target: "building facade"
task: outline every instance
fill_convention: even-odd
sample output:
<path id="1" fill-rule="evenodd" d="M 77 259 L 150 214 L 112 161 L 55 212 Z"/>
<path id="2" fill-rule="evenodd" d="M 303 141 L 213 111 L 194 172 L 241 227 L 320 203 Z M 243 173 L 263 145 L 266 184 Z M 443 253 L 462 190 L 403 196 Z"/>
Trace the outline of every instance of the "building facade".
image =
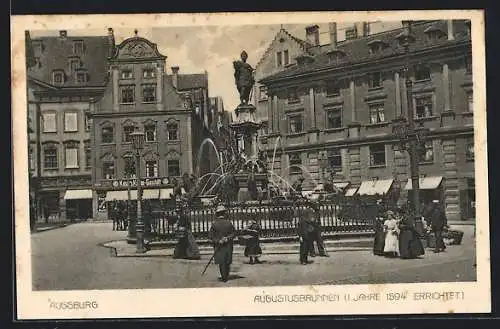
<path id="1" fill-rule="evenodd" d="M 267 87 L 268 135 L 267 149 L 270 155 L 278 144 L 278 154 L 273 165 L 275 171 L 292 182 L 302 174 L 311 187 L 328 174 L 339 186 L 346 187 L 346 195 L 388 194 L 395 190 L 405 199 L 411 191 L 408 153 L 393 133 L 392 120 L 407 115 L 407 101 L 405 85 L 406 54 L 401 42 L 402 28 L 370 35 L 368 31 L 337 42 L 332 28 L 332 42 L 328 45 L 309 48 L 308 52 L 296 58 L 297 64 L 259 81 Z M 475 217 L 473 111 L 473 98 L 470 26 L 467 21 L 413 21 L 412 34 L 415 40 L 410 44 L 409 61 L 409 76 L 413 82 L 410 104 L 414 109 L 416 124 L 429 129 L 420 152 L 420 182 L 423 203 L 438 198 L 444 202 L 448 219 L 466 219 Z"/>
<path id="2" fill-rule="evenodd" d="M 90 151 L 91 127 L 89 119 L 89 99 L 101 95 L 103 91 L 106 77 L 108 52 L 114 41 L 108 36 L 84 37 L 68 35 L 66 31 L 60 31 L 59 36 L 34 38 L 29 40 L 31 54 L 33 61 L 27 68 L 28 80 L 28 118 L 31 125 L 29 152 L 29 164 L 39 217 L 63 220 L 70 219 L 85 219 L 93 217 L 91 187 L 91 155 Z"/>
<path id="3" fill-rule="evenodd" d="M 106 201 L 136 199 L 135 180 L 135 159 L 130 134 L 137 128 L 145 133 L 145 143 L 141 158 L 141 182 L 145 187 L 143 198 L 148 199 L 169 199 L 175 180 L 179 180 L 184 173 L 190 174 L 194 172 L 197 164 L 195 159 L 198 147 L 205 134 L 203 109 L 208 107 L 208 90 L 206 74 L 199 76 L 195 75 L 181 76 L 175 67 L 172 75 L 167 75 L 165 71 L 166 57 L 158 52 L 157 45 L 139 36 L 135 35 L 115 47 L 109 59 L 109 80 L 102 97 L 94 99 L 91 103 L 92 123 L 92 166 L 94 210 L 100 218 L 107 216 Z"/>

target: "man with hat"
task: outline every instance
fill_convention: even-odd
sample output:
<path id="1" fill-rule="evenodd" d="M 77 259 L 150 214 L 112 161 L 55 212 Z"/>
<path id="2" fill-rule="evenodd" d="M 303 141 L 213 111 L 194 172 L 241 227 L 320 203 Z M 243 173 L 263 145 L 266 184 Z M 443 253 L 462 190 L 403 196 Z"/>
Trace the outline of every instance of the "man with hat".
<path id="1" fill-rule="evenodd" d="M 431 204 L 430 210 L 428 213 L 428 222 L 430 222 L 431 229 L 434 234 L 435 238 L 435 245 L 434 252 L 438 253 L 446 249 L 443 239 L 443 231 L 447 225 L 447 220 L 446 215 L 444 210 L 441 206 L 438 200 L 433 200 Z"/>
<path id="2" fill-rule="evenodd" d="M 314 212 L 311 208 L 307 207 L 298 215 L 300 216 L 297 228 L 297 231 L 299 238 L 300 243 L 299 256 L 300 263 L 303 265 L 308 265 L 308 256 L 310 249 L 313 244 L 314 236 Z"/>
<path id="3" fill-rule="evenodd" d="M 315 202 L 311 202 L 309 207 L 313 210 L 312 219 L 312 223 L 314 230 L 312 234 L 311 241 L 310 240 L 311 246 L 310 244 L 309 254 L 311 257 L 315 257 L 315 250 L 314 243 L 315 241 L 318 247 L 319 257 L 329 257 L 326 251 L 325 245 L 321 235 L 321 221 L 319 205 Z"/>
<path id="4" fill-rule="evenodd" d="M 216 218 L 211 227 L 209 233 L 209 238 L 212 242 L 214 247 L 214 262 L 219 265 L 220 272 L 222 281 L 227 283 L 230 270 L 230 266 L 232 262 L 233 245 L 233 241 L 235 234 L 235 230 L 233 225 L 227 218 L 227 210 L 223 205 L 219 205 L 216 209 Z"/>

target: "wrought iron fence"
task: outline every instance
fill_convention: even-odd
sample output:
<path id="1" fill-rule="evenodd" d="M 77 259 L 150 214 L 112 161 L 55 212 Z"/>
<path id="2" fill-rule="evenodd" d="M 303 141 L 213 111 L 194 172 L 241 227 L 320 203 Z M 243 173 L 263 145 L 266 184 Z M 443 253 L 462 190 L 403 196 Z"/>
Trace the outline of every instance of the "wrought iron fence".
<path id="1" fill-rule="evenodd" d="M 309 206 L 305 204 L 290 204 L 286 205 L 264 204 L 253 205 L 249 204 L 241 204 L 228 207 L 228 218 L 233 224 L 237 232 L 241 232 L 249 220 L 254 219 L 260 223 L 261 229 L 261 237 L 265 238 L 288 237 L 297 235 L 296 229 L 298 221 Z M 346 202 L 340 203 L 324 203 L 319 208 L 319 217 L 323 233 L 352 232 L 371 232 L 373 228 L 373 222 L 379 211 L 379 206 L 375 203 L 359 201 Z M 149 217 L 146 230 L 152 240 L 170 240 L 175 239 L 175 225 L 177 218 L 173 210 L 154 211 Z M 201 206 L 196 208 L 191 208 L 186 214 L 191 224 L 191 230 L 196 239 L 207 239 L 211 225 L 215 218 L 214 208 Z"/>

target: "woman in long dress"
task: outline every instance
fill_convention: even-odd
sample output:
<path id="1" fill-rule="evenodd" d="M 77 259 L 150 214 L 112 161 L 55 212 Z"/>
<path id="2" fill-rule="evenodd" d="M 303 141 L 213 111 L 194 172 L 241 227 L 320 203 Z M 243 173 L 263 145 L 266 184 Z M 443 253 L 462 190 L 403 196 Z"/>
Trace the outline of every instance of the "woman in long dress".
<path id="1" fill-rule="evenodd" d="M 400 231 L 399 240 L 399 254 L 402 259 L 413 259 L 425 254 L 424 248 L 418 235 L 415 228 L 415 221 L 413 215 L 410 213 L 406 212 L 402 209 L 398 209 L 397 215 L 400 219 L 399 227 Z"/>
<path id="2" fill-rule="evenodd" d="M 384 222 L 383 217 L 376 216 L 378 217 L 375 218 L 374 227 L 375 233 L 373 251 L 374 254 L 379 256 L 383 256 L 384 254 L 385 241 Z"/>
<path id="3" fill-rule="evenodd" d="M 245 257 L 249 257 L 249 264 L 259 264 L 262 262 L 258 259 L 262 254 L 262 250 L 260 246 L 259 235 L 261 228 L 256 219 L 252 219 L 244 229 L 244 233 L 247 237 L 245 240 L 245 248 L 244 253 Z"/>
<path id="4" fill-rule="evenodd" d="M 384 230 L 386 234 L 385 239 L 384 252 L 386 256 L 391 257 L 397 257 L 399 250 L 399 233 L 398 222 L 393 212 L 390 209 L 387 213 L 387 219 L 384 223 Z"/>

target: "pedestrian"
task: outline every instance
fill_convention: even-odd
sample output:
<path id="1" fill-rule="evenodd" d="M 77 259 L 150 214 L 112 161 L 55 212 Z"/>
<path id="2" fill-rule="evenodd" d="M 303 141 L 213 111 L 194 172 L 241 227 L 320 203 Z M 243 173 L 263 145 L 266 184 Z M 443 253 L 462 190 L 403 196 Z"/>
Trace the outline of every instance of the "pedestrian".
<path id="1" fill-rule="evenodd" d="M 310 247 L 309 254 L 311 257 L 315 257 L 315 248 L 314 243 L 315 241 L 318 248 L 318 252 L 320 257 L 329 257 L 326 251 L 323 240 L 321 234 L 321 221 L 319 205 L 316 203 L 311 203 L 311 208 L 313 212 L 313 226 L 314 230 L 312 234 L 311 244 Z"/>
<path id="2" fill-rule="evenodd" d="M 174 250 L 174 259 L 183 259 L 198 260 L 201 258 L 198 246 L 194 237 L 191 231 L 191 222 L 190 220 L 181 207 L 176 209 L 176 213 L 178 218 L 176 225 L 176 234 L 178 241 Z"/>
<path id="3" fill-rule="evenodd" d="M 396 211 L 396 216 L 399 220 L 399 252 L 400 258 L 405 259 L 413 259 L 425 254 L 425 252 L 421 241 L 419 235 L 416 230 L 415 219 L 413 214 L 409 212 L 404 208 L 398 208 Z"/>
<path id="4" fill-rule="evenodd" d="M 383 215 L 380 210 L 376 216 L 374 222 L 374 227 L 375 235 L 374 240 L 373 251 L 374 255 L 383 256 L 384 256 L 385 238 L 384 223 L 384 219 Z M 381 206 L 381 205 L 378 201 L 377 204 L 379 210 Z"/>
<path id="5" fill-rule="evenodd" d="M 44 203 L 43 210 L 44 220 L 47 225 L 50 215 L 50 208 L 48 204 L 46 203 Z"/>
<path id="6" fill-rule="evenodd" d="M 399 232 L 398 226 L 398 222 L 393 211 L 389 210 L 388 209 L 387 213 L 387 218 L 384 223 L 385 238 L 384 247 L 384 254 L 388 257 L 397 257 L 399 249 L 399 240 L 398 236 Z"/>
<path id="7" fill-rule="evenodd" d="M 243 231 L 245 235 L 245 248 L 244 253 L 245 257 L 249 257 L 249 264 L 259 264 L 262 262 L 258 259 L 262 254 L 262 250 L 260 246 L 259 233 L 260 235 L 261 226 L 255 218 L 252 218 Z"/>
<path id="8" fill-rule="evenodd" d="M 235 229 L 232 223 L 227 218 L 227 210 L 223 205 L 219 205 L 216 209 L 216 218 L 211 227 L 209 233 L 209 237 L 213 244 L 214 248 L 214 257 L 215 263 L 219 265 L 220 272 L 222 281 L 227 283 L 230 271 L 230 265 L 232 264 L 233 244 Z"/>
<path id="9" fill-rule="evenodd" d="M 447 220 L 444 209 L 440 206 L 439 200 L 433 200 L 431 209 L 428 214 L 430 223 L 431 229 L 435 237 L 435 245 L 434 252 L 438 253 L 442 251 L 445 251 L 446 247 L 444 243 L 442 233 L 443 235 L 443 231 L 447 226 Z"/>
<path id="10" fill-rule="evenodd" d="M 303 266 L 308 264 L 308 259 L 309 249 L 311 245 L 313 238 L 314 231 L 313 220 L 314 215 L 312 209 L 306 208 L 302 213 L 299 220 L 297 228 L 300 242 L 299 257 L 300 262 Z"/>

